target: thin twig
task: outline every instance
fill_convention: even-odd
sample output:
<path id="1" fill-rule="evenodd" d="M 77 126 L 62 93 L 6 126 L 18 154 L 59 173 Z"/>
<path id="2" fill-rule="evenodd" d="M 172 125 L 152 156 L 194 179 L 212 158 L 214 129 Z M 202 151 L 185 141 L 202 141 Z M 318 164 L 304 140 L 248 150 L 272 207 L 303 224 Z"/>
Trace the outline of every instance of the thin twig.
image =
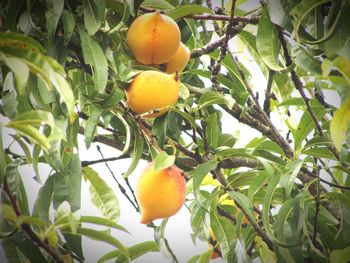
<path id="1" fill-rule="evenodd" d="M 237 0 L 232 0 L 230 18 L 229 22 L 226 29 L 223 42 L 221 46 L 220 47 L 220 53 L 218 58 L 212 68 L 211 79 L 213 86 L 213 88 L 220 92 L 222 91 L 221 86 L 220 88 L 220 83 L 217 79 L 217 77 L 220 71 L 221 67 L 221 63 L 224 58 L 225 58 L 228 46 L 228 43 L 231 37 L 231 31 L 234 24 L 233 20 L 236 1 Z"/>
<path id="2" fill-rule="evenodd" d="M 114 180 L 117 184 L 121 192 L 127 199 L 132 205 L 135 208 L 136 212 L 139 212 L 140 210 L 138 203 L 134 203 L 132 199 L 130 198 L 125 189 L 119 182 L 115 176 L 113 172 L 110 168 L 107 162 L 104 162 L 107 168 L 112 176 Z M 100 148 L 101 147 L 97 145 L 96 147 L 99 153 L 104 160 L 104 156 Z"/>
<path id="3" fill-rule="evenodd" d="M 108 162 L 119 160 L 123 159 L 130 158 L 130 154 L 123 154 L 117 157 L 114 157 L 102 159 L 87 161 L 83 161 L 81 162 L 81 166 L 83 167 L 96 164 L 103 162 L 105 163 Z"/>
<path id="4" fill-rule="evenodd" d="M 347 190 L 350 191 L 350 187 L 349 186 L 345 186 L 338 184 L 333 183 L 326 180 L 320 177 L 319 179 L 321 182 L 326 184 L 332 187 L 338 188 L 343 190 Z M 317 175 L 314 174 L 304 167 L 302 167 L 301 169 L 301 173 L 302 172 L 308 175 L 309 177 L 318 178 Z"/>

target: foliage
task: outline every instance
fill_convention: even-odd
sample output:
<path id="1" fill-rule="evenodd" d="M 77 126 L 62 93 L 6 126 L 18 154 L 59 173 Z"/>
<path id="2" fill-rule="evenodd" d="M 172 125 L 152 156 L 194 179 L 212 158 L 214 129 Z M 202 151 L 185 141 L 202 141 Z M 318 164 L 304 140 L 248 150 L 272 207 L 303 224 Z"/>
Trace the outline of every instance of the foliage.
<path id="1" fill-rule="evenodd" d="M 42 1 L 6 0 L 0 2 L 0 63 L 1 69 L 0 112 L 5 126 L 11 129 L 12 143 L 0 142 L 0 180 L 2 187 L 0 226 L 3 247 L 10 262 L 65 262 L 63 256 L 83 262 L 82 237 L 92 238 L 113 245 L 115 249 L 101 258 L 100 263 L 111 258 L 124 263 L 151 251 L 160 251 L 172 261 L 177 261 L 165 236 L 166 219 L 158 226 L 151 224 L 155 229 L 155 240 L 126 247 L 107 229 L 127 230 L 118 223 L 120 205 L 113 191 L 91 167 L 95 162 L 81 162 L 77 140 L 82 135 L 88 148 L 96 141 L 121 150 L 121 158 L 130 157 L 130 165 L 124 177 L 132 176 L 140 159 L 155 160 L 158 169 L 175 164 L 185 171 L 188 191 L 186 204 L 191 214 L 192 238 L 210 242 L 209 232 L 211 228 L 220 246 L 221 256 L 228 262 L 244 262 L 259 258 L 263 262 L 339 262 L 340 258 L 349 258 L 350 237 L 350 150 L 350 29 L 349 24 L 350 0 L 269 0 L 261 6 L 257 0 L 253 6 L 243 1 L 220 1 L 225 5 L 214 9 L 210 1 L 148 0 L 113 1 L 109 0 L 50 0 Z M 136 15 L 158 9 L 176 20 L 181 30 L 182 41 L 191 49 L 191 61 L 181 75 L 181 92 L 179 102 L 165 115 L 154 119 L 143 119 L 130 111 L 126 102 L 124 90 L 137 73 L 150 67 L 136 63 L 126 43 L 127 30 Z M 32 212 L 29 208 L 26 191 L 30 190 L 22 181 L 21 166 L 30 165 L 36 173 L 35 180 L 42 182 L 39 166 L 47 164 L 52 171 L 42 184 Z M 78 214 L 81 202 L 81 184 L 83 178 L 91 182 L 92 201 L 105 217 Z M 190 262 L 209 262 L 210 251 L 200 255 L 194 255 Z M 262 74 L 267 83 L 265 88 L 255 81 L 256 74 Z M 228 120 L 234 124 L 228 134 L 222 132 Z M 245 132 L 255 130 L 257 135 L 247 140 Z M 222 204 L 225 199 L 234 200 L 235 206 Z M 107 231 L 98 231 L 90 224 L 104 227 Z M 18 153 L 11 148 L 18 145 L 23 151 Z M 130 198 L 131 205 L 138 208 L 137 203 Z M 233 213 L 231 209 L 238 209 L 241 213 Z M 229 47 L 224 42 L 231 39 Z"/>

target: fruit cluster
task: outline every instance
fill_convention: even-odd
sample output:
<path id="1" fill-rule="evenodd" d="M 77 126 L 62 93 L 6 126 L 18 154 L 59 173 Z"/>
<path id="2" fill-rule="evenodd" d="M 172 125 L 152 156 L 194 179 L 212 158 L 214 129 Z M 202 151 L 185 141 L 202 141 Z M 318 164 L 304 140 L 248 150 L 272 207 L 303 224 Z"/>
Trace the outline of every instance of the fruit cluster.
<path id="1" fill-rule="evenodd" d="M 128 104 L 132 111 L 146 118 L 153 118 L 162 115 L 168 111 L 167 106 L 175 106 L 179 95 L 179 90 L 180 84 L 178 75 L 186 66 L 190 58 L 190 52 L 186 46 L 181 41 L 181 37 L 179 28 L 175 21 L 169 17 L 158 12 L 144 14 L 136 18 L 131 25 L 128 31 L 127 38 L 128 45 L 135 58 L 140 64 L 151 65 L 160 69 L 164 69 L 165 73 L 154 70 L 147 70 L 138 74 L 127 88 L 126 93 Z"/>
<path id="2" fill-rule="evenodd" d="M 190 58 L 190 52 L 186 46 L 180 42 L 180 32 L 179 28 L 174 20 L 159 12 L 144 14 L 134 20 L 128 31 L 127 39 L 128 45 L 135 58 L 140 64 L 151 65 L 159 69 L 163 69 L 165 72 L 154 70 L 147 70 L 140 73 L 135 77 L 126 90 L 127 103 L 132 111 L 146 118 L 153 118 L 161 115 L 165 113 L 169 110 L 168 106 L 175 106 L 179 96 L 180 83 L 178 73 L 184 69 Z M 150 223 L 156 219 L 167 218 L 177 213 L 185 202 L 186 190 L 185 180 L 180 169 L 174 165 L 165 169 L 155 170 L 155 165 L 152 161 L 143 172 L 137 184 L 136 193 L 141 212 L 141 223 L 146 224 Z"/>

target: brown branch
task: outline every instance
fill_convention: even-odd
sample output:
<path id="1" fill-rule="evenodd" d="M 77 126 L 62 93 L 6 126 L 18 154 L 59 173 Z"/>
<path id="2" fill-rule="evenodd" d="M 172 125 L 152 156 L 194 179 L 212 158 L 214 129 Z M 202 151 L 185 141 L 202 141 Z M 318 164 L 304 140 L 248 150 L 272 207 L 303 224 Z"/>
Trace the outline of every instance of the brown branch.
<path id="1" fill-rule="evenodd" d="M 304 87 L 295 70 L 293 68 L 291 71 L 291 75 L 292 81 L 295 87 L 299 92 L 304 102 L 311 117 L 320 136 L 324 136 L 324 134 L 321 126 L 318 121 L 317 117 L 312 108 L 310 102 L 310 98 L 306 95 L 304 91 Z M 284 54 L 284 55 L 286 62 L 287 67 L 291 66 L 293 62 L 290 55 L 289 54 L 287 44 L 285 39 L 283 35 L 283 31 L 281 27 L 277 26 L 276 26 L 278 30 L 278 34 Z M 333 153 L 336 158 L 341 164 L 345 169 L 349 169 L 349 165 L 344 162 L 341 161 L 338 153 L 335 147 L 333 146 L 327 146 L 328 149 Z"/>
<path id="2" fill-rule="evenodd" d="M 191 58 L 197 58 L 205 54 L 211 53 L 224 43 L 225 36 L 221 36 L 221 37 L 209 43 L 202 47 L 194 49 L 191 52 Z M 248 23 L 244 22 L 241 22 L 231 28 L 230 36 L 231 38 L 236 35 L 240 33 Z M 246 18 L 253 19 L 260 17 L 261 12 L 257 11 L 248 16 Z"/>
<path id="3" fill-rule="evenodd" d="M 220 162 L 221 167 L 225 169 L 229 169 L 241 167 L 254 168 L 256 168 L 259 164 L 260 163 L 255 160 L 244 157 L 232 157 L 234 158 L 226 159 Z"/>
<path id="4" fill-rule="evenodd" d="M 270 108 L 271 92 L 273 80 L 273 76 L 275 72 L 276 71 L 270 70 L 269 73 L 267 85 L 265 93 L 265 98 L 263 106 L 264 111 L 269 118 L 270 116 Z"/>
<path id="5" fill-rule="evenodd" d="M 39 236 L 34 232 L 29 224 L 22 223 L 21 225 L 20 223 L 20 229 L 26 234 L 29 239 L 39 247 L 46 251 L 46 253 L 50 255 L 52 259 L 59 263 L 65 263 L 65 261 L 61 254 L 57 251 L 50 247 L 49 245 L 39 238 Z M 10 191 L 6 176 L 4 177 L 3 186 L 3 190 L 7 196 L 16 215 L 18 217 L 22 216 L 22 214 L 18 205 L 18 203 L 14 194 Z"/>
<path id="6" fill-rule="evenodd" d="M 212 68 L 211 79 L 213 86 L 213 88 L 217 90 L 218 91 L 222 91 L 221 86 L 220 88 L 220 83 L 217 79 L 217 77 L 220 71 L 221 67 L 221 63 L 224 58 L 225 58 L 228 47 L 228 43 L 231 37 L 231 31 L 234 24 L 233 20 L 236 1 L 237 0 L 232 0 L 231 7 L 230 19 L 225 32 L 224 39 L 222 45 L 220 45 L 220 51 L 219 56 Z"/>
<path id="7" fill-rule="evenodd" d="M 236 206 L 244 215 L 260 237 L 261 237 L 263 241 L 264 241 L 271 251 L 274 251 L 273 243 L 272 242 L 266 233 L 259 225 L 255 220 L 251 218 L 245 210 L 239 203 L 234 200 L 233 200 Z M 217 170 L 212 171 L 213 176 L 226 188 L 230 191 L 234 191 L 234 190 L 229 184 L 226 178 L 222 172 L 220 168 L 216 169 Z"/>
<path id="8" fill-rule="evenodd" d="M 197 20 L 205 20 L 224 21 L 230 21 L 230 16 L 224 15 L 188 15 L 190 16 L 185 16 L 185 18 L 191 18 Z M 256 24 L 259 22 L 259 18 L 257 17 L 248 17 L 236 16 L 232 18 L 232 20 L 234 23 L 243 22 L 251 24 Z"/>
<path id="9" fill-rule="evenodd" d="M 223 21 L 228 21 L 230 20 L 230 16 L 226 15 L 220 15 L 202 14 L 191 14 L 193 15 L 189 15 L 182 17 L 184 18 L 188 18 L 196 20 L 204 20 Z M 257 24 L 259 21 L 259 17 L 249 17 L 235 16 L 233 19 L 234 22 L 243 22 L 253 24 Z M 163 13 L 161 10 L 149 8 L 141 6 L 139 9 L 143 13 L 150 13 L 158 11 L 160 11 Z"/>

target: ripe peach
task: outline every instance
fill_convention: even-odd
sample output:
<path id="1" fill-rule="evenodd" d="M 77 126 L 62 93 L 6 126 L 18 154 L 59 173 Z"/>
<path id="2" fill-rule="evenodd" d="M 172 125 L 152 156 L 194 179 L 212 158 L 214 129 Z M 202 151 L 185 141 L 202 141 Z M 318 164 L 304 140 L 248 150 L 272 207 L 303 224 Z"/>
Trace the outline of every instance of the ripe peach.
<path id="1" fill-rule="evenodd" d="M 127 39 L 128 45 L 137 60 L 145 65 L 154 64 L 160 64 L 168 62 L 175 54 L 180 44 L 180 31 L 178 26 L 174 20 L 166 15 L 162 15 L 158 10 L 157 12 L 144 14 L 135 19 L 128 30 Z"/>
<path id="2" fill-rule="evenodd" d="M 181 72 L 186 66 L 190 58 L 191 54 L 188 48 L 181 42 L 179 47 L 175 54 L 175 56 L 168 61 L 165 65 L 166 68 L 165 71 L 166 72 L 170 74 L 176 72 Z"/>
<path id="3" fill-rule="evenodd" d="M 157 171 L 154 170 L 154 162 L 151 162 L 143 172 L 136 186 L 136 196 L 140 206 L 141 212 L 141 223 L 147 224 L 156 219 L 167 218 L 178 212 L 184 203 L 186 194 L 185 180 L 180 169 L 174 165 L 165 169 Z"/>
<path id="4" fill-rule="evenodd" d="M 160 111 L 144 115 L 144 117 L 149 118 L 160 116 L 169 110 L 163 107 L 172 106 L 176 104 L 179 95 L 179 91 L 180 85 L 178 78 L 177 73 L 173 74 L 168 74 L 157 71 L 152 70 L 148 70 L 142 72 L 137 75 L 131 83 L 126 90 L 126 95 L 128 104 L 132 111 L 139 114 L 147 113 L 147 112 L 158 109 Z"/>

